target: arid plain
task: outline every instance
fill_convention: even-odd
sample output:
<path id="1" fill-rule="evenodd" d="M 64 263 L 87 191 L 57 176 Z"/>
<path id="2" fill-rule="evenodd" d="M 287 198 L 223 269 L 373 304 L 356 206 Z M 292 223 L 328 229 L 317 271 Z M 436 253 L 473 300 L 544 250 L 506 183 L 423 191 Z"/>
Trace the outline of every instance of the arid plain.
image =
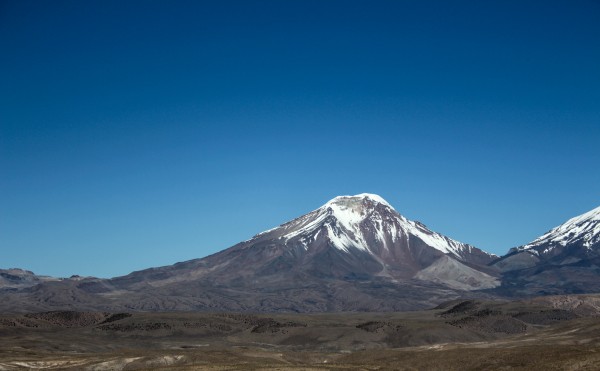
<path id="1" fill-rule="evenodd" d="M 66 311 L 20 314 L 5 314 L 0 317 L 0 370 L 37 369 L 108 370 L 247 370 L 320 370 L 324 369 L 341 370 L 423 370 L 532 370 L 594 370 L 600 367 L 600 296 L 594 295 L 544 297 L 525 301 L 495 301 L 455 300 L 430 310 L 387 313 L 266 314 L 234 313 L 141 313 L 70 312 Z"/>

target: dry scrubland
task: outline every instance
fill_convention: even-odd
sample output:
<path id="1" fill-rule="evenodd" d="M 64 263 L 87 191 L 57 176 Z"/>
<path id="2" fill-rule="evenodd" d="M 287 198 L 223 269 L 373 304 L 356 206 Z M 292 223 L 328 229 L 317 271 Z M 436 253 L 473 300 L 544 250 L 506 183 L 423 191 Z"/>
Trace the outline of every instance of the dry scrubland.
<path id="1" fill-rule="evenodd" d="M 184 370 L 204 369 L 209 370 L 290 370 L 333 370 L 428 369 L 451 370 L 520 369 L 559 370 L 600 370 L 600 319 L 597 305 L 599 297 L 587 296 L 582 298 L 567 297 L 519 302 L 454 301 L 428 311 L 385 313 L 271 314 L 209 313 L 141 313 L 53 312 L 21 314 L 7 314 L 0 316 L 0 370 L 40 368 L 48 369 L 127 370 L 145 369 Z"/>

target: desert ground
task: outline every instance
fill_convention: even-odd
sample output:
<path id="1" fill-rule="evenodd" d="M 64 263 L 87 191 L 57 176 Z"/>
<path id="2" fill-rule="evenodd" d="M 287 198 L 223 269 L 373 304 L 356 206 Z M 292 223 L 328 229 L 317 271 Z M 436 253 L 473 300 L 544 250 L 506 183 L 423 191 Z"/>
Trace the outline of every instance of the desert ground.
<path id="1" fill-rule="evenodd" d="M 114 313 L 59 311 L 39 313 L 8 313 L 0 315 L 0 370 L 37 369 L 118 370 L 410 370 L 600 370 L 600 321 L 596 296 L 561 297 L 524 301 L 496 301 L 456 300 L 426 311 L 379 313 L 267 314 L 237 313 Z"/>

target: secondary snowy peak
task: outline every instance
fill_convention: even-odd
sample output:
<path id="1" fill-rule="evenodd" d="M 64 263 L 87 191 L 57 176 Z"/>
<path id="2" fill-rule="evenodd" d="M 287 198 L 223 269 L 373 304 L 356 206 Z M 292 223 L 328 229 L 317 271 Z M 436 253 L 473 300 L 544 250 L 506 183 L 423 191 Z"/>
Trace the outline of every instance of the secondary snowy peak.
<path id="1" fill-rule="evenodd" d="M 600 243 L 600 207 L 599 207 L 569 220 L 560 226 L 556 227 L 527 245 L 522 246 L 519 250 L 526 250 L 542 246 L 546 246 L 548 250 L 556 246 L 563 246 L 574 244 L 581 244 L 583 247 L 590 248 L 594 245 Z"/>

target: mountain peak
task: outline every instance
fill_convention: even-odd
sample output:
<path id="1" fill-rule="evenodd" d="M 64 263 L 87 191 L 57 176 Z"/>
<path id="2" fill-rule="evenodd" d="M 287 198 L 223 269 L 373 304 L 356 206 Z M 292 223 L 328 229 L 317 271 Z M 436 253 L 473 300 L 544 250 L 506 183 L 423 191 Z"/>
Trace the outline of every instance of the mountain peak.
<path id="1" fill-rule="evenodd" d="M 332 199 L 319 208 L 280 226 L 255 235 L 252 239 L 244 242 L 253 243 L 259 241 L 281 241 L 288 246 L 299 246 L 306 252 L 312 249 L 319 250 L 327 246 L 350 254 L 354 251 L 361 251 L 380 258 L 384 255 L 400 259 L 402 255 L 411 255 L 410 247 L 419 246 L 415 251 L 425 248 L 436 250 L 431 256 L 441 253 L 451 255 L 460 260 L 474 260 L 488 261 L 495 256 L 432 231 L 421 223 L 409 220 L 400 214 L 383 198 L 375 194 L 363 193 L 351 196 L 339 196 Z"/>

